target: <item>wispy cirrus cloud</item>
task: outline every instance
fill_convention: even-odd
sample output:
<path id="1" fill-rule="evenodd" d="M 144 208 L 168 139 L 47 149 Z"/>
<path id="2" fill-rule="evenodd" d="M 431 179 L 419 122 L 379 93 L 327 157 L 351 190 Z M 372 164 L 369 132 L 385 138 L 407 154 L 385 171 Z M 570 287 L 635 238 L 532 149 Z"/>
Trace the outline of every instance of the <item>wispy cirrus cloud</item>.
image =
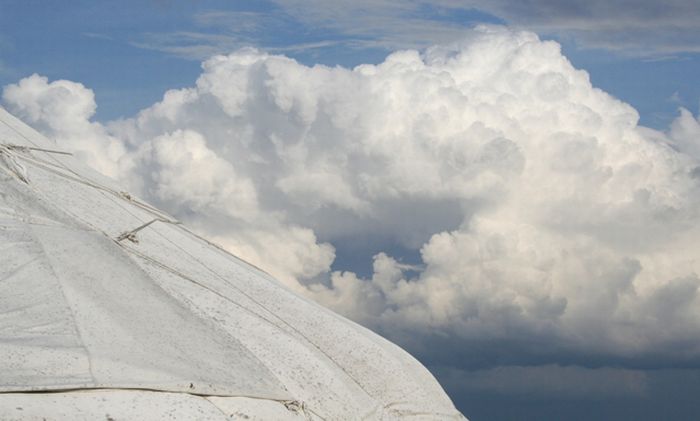
<path id="1" fill-rule="evenodd" d="M 402 49 L 420 49 L 436 44 L 443 44 L 464 38 L 476 24 L 503 24 L 574 42 L 581 47 L 607 50 L 621 55 L 651 58 L 674 58 L 679 54 L 700 52 L 700 3 L 689 0 L 674 0 L 662 3 L 650 0 L 624 0 L 581 2 L 570 0 L 559 1 L 533 0 L 524 2 L 509 0 L 438 0 L 429 2 L 422 0 L 334 0 L 272 0 L 275 6 L 267 11 L 210 10 L 197 13 L 192 18 L 193 27 L 185 31 L 143 34 L 132 45 L 162 51 L 191 59 L 201 60 L 214 54 L 228 53 L 242 46 L 252 46 L 275 52 L 298 51 L 340 46 L 357 49 L 377 49 L 387 51 Z"/>
<path id="2" fill-rule="evenodd" d="M 131 41 L 131 45 L 141 48 L 159 51 L 187 59 L 201 61 L 217 54 L 221 54 L 238 49 L 251 42 L 245 38 L 233 35 L 215 34 L 211 33 L 188 31 L 177 31 L 179 32 L 157 33 L 146 33 L 141 35 L 138 40 Z"/>
<path id="3" fill-rule="evenodd" d="M 110 41 L 114 41 L 116 39 L 115 38 L 111 36 L 104 33 L 94 32 L 84 32 L 81 34 L 85 37 L 95 39 Z"/>
<path id="4" fill-rule="evenodd" d="M 523 26 L 541 33 L 550 33 L 573 38 L 576 42 L 585 47 L 606 49 L 629 55 L 661 55 L 686 52 L 700 52 L 700 3 L 693 0 L 674 0 L 662 2 L 651 0 L 634 0 L 594 1 L 582 2 L 567 0 L 563 1 L 533 0 L 525 2 L 515 2 L 507 0 L 488 1 L 479 0 L 472 2 L 475 6 L 492 12 L 506 19 L 510 24 Z"/>
<path id="5" fill-rule="evenodd" d="M 500 0 L 493 1 L 477 0 L 440 0 L 428 2 L 421 0 L 398 1 L 394 0 L 335 1 L 327 2 L 320 0 L 276 0 L 277 5 L 299 21 L 311 26 L 325 25 L 349 36 L 372 35 L 377 44 L 395 48 L 413 48 L 423 43 L 443 42 L 470 25 L 470 16 L 480 22 L 495 23 L 502 22 L 514 27 L 518 27 L 573 40 L 583 47 L 605 49 L 628 55 L 651 56 L 700 51 L 700 3 L 692 0 L 675 0 L 661 3 L 653 0 L 573 1 L 530 0 L 526 1 Z"/>
<path id="6" fill-rule="evenodd" d="M 464 38 L 466 28 L 472 28 L 476 22 L 503 23 L 498 18 L 470 9 L 461 10 L 463 16 L 465 11 L 475 15 L 462 20 L 452 19 L 448 10 L 430 7 L 415 2 L 348 2 L 332 2 L 307 3 L 279 2 L 277 7 L 265 12 L 253 11 L 210 10 L 197 13 L 192 17 L 193 28 L 186 31 L 143 33 L 131 43 L 138 47 L 161 51 L 188 59 L 202 60 L 215 54 L 225 54 L 245 46 L 257 47 L 272 52 L 299 52 L 340 46 L 352 49 L 377 49 L 385 51 L 410 48 L 419 49 Z"/>
<path id="7" fill-rule="evenodd" d="M 338 1 L 330 3 L 319 1 L 275 0 L 276 4 L 286 13 L 302 25 L 308 27 L 323 27 L 367 48 L 380 48 L 388 50 L 424 48 L 431 45 L 448 43 L 463 38 L 467 30 L 481 23 L 505 23 L 501 18 L 480 11 L 468 5 L 457 7 L 446 7 L 440 4 L 431 2 L 384 0 Z"/>
<path id="8" fill-rule="evenodd" d="M 275 53 L 300 52 L 342 46 L 353 48 L 361 48 L 353 40 L 343 39 L 329 39 L 318 37 L 305 41 L 291 35 L 298 25 L 291 17 L 282 12 L 273 12 L 267 13 L 255 12 L 210 10 L 194 14 L 193 19 L 194 29 L 186 31 L 166 32 L 151 32 L 142 34 L 130 43 L 138 47 L 160 51 L 188 59 L 201 61 L 218 54 L 226 54 L 244 47 L 262 47 L 267 51 Z"/>
<path id="9" fill-rule="evenodd" d="M 190 60 L 205 60 L 215 55 L 226 54 L 245 47 L 261 44 L 253 38 L 233 35 L 224 35 L 199 32 L 175 32 L 173 33 L 149 33 L 143 34 L 140 40 L 130 42 L 136 47 L 160 51 Z M 348 41 L 325 40 L 321 41 L 291 44 L 280 46 L 267 46 L 265 50 L 272 53 L 306 52 L 306 51 L 336 47 L 341 45 L 353 48 L 360 48 L 360 46 Z"/>

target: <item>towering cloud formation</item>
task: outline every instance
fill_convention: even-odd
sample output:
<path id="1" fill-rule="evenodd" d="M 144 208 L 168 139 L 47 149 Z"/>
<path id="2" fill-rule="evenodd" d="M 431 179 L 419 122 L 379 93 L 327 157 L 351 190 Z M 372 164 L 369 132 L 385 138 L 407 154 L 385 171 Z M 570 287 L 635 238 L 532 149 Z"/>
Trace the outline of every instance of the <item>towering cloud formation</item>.
<path id="1" fill-rule="evenodd" d="M 540 41 L 535 34 L 482 27 L 461 44 L 390 54 L 383 63 L 352 68 L 307 67 L 287 58 L 249 49 L 207 59 L 195 87 L 167 92 L 161 101 L 131 118 L 102 126 L 89 120 L 95 108 L 92 92 L 78 84 L 32 76 L 4 89 L 5 106 L 83 156 L 91 165 L 128 183 L 136 193 L 169 211 L 239 255 L 272 272 L 293 287 L 396 340 L 436 363 L 454 364 L 457 355 L 464 368 L 502 364 L 573 363 L 581 360 L 647 366 L 655 355 L 674 365 L 700 361 L 700 139 L 700 123 L 685 109 L 667 134 L 638 126 L 636 110 L 592 86 L 586 72 L 574 69 L 555 42 Z M 373 260 L 373 275 L 367 280 L 352 272 L 330 272 L 336 244 L 387 245 Z M 421 264 L 407 264 L 391 250 L 420 250 Z"/>

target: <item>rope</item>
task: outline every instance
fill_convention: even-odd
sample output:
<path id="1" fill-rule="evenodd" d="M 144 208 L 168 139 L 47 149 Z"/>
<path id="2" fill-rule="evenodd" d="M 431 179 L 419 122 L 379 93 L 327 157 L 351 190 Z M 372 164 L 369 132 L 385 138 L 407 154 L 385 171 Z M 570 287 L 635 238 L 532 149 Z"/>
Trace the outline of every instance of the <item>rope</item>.
<path id="1" fill-rule="evenodd" d="M 123 191 L 118 191 L 103 185 L 93 182 L 82 175 L 61 164 L 57 165 L 32 155 L 24 155 L 12 154 L 14 156 L 54 174 L 62 178 L 88 186 L 117 197 L 123 200 L 125 200 L 142 209 L 162 219 L 168 219 L 168 215 L 161 211 L 135 198 L 127 192 Z M 58 169 L 68 171 L 71 174 L 66 174 Z"/>
<path id="2" fill-rule="evenodd" d="M 4 166 L 8 169 L 3 168 L 4 172 L 9 172 L 25 184 L 29 184 L 26 168 L 15 159 L 15 155 L 10 151 L 12 150 L 11 145 L 0 144 L 0 161 L 4 162 Z"/>
<path id="3" fill-rule="evenodd" d="M 123 233 L 118 236 L 116 241 L 120 242 L 126 239 L 134 243 L 138 243 L 138 240 L 135 235 L 137 232 L 147 227 L 156 222 L 160 222 L 167 223 L 175 225 L 179 225 L 182 223 L 178 221 L 169 220 L 161 218 L 157 218 L 145 223 L 134 229 Z"/>
<path id="4" fill-rule="evenodd" d="M 170 217 L 167 214 L 141 201 L 134 199 L 127 192 L 118 192 L 108 187 L 93 182 L 70 168 L 54 156 L 49 155 L 54 163 L 49 162 L 38 157 L 30 155 L 13 155 L 32 162 L 36 165 L 44 164 L 43 168 L 55 174 L 73 181 L 81 183 L 128 200 L 133 204 L 159 217 Z M 66 152 L 42 148 L 23 133 L 15 126 L 0 118 L 1 122 L 33 146 L 27 146 L 15 145 L 17 150 L 25 149 L 25 152 L 30 150 L 51 153 L 72 155 Z M 68 175 L 47 167 L 47 166 L 60 168 L 74 175 L 74 178 Z M 9 152 L 10 148 L 6 148 Z"/>
<path id="5" fill-rule="evenodd" d="M 17 150 L 25 152 L 26 151 L 37 151 L 65 155 L 72 156 L 73 154 L 69 152 L 57 150 L 26 146 L 25 145 L 7 144 L 0 144 L 0 146 L 6 148 L 10 150 Z"/>
<path id="6" fill-rule="evenodd" d="M 138 207 L 156 216 L 161 219 L 166 219 L 170 216 L 156 208 L 138 200 L 133 197 L 128 192 L 122 191 L 116 191 L 108 187 L 95 183 L 69 168 L 60 161 L 52 157 L 53 163 L 31 155 L 14 155 L 41 167 L 46 170 L 66 179 L 83 184 L 113 195 L 125 200 Z M 257 270 L 266 275 L 271 276 L 266 271 L 239 257 L 233 254 L 227 250 L 181 225 L 180 228 L 189 234 L 215 248 L 227 255 Z M 66 154 L 71 155 L 73 154 L 38 147 L 33 141 L 26 136 L 18 129 L 1 118 L 0 121 L 25 140 L 35 146 L 31 147 L 25 146 L 14 145 L 16 150 L 25 151 L 31 150 L 51 153 Z M 60 168 L 74 175 L 73 176 L 57 171 L 56 167 Z"/>

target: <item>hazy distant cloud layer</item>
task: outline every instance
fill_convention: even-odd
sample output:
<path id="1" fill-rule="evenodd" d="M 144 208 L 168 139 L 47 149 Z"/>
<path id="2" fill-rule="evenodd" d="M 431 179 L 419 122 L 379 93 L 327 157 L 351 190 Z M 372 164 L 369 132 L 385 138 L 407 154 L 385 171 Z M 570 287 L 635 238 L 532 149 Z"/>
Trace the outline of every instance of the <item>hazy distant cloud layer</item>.
<path id="1" fill-rule="evenodd" d="M 480 369 L 481 383 L 464 388 L 497 387 L 510 372 L 489 369 L 509 364 L 513 375 L 537 380 L 542 372 L 518 367 L 544 365 L 538 369 L 578 377 L 586 394 L 604 377 L 633 395 L 645 392 L 644 376 L 632 370 L 597 371 L 562 368 L 566 364 L 639 368 L 698 366 L 700 356 L 700 121 L 685 109 L 666 134 L 639 126 L 637 111 L 591 85 L 586 72 L 574 69 L 554 42 L 542 42 L 533 33 L 481 27 L 465 41 L 424 51 L 398 51 L 378 65 L 363 65 L 353 69 L 304 66 L 288 58 L 247 49 L 207 60 L 194 87 L 166 92 L 162 100 L 131 118 L 103 126 L 89 121 L 96 108 L 92 91 L 79 84 L 32 76 L 4 89 L 3 102 L 12 112 L 54 137 L 64 148 L 77 150 L 86 162 L 128 184 L 134 192 L 155 203 L 244 258 L 272 272 L 290 286 L 403 344 L 431 363 L 451 366 L 453 370 Z M 420 249 L 421 265 L 407 265 L 388 250 L 373 257 L 373 275 L 367 280 L 352 272 L 330 272 L 337 244 L 360 240 L 370 243 L 392 243 L 408 249 Z"/>
<path id="2" fill-rule="evenodd" d="M 616 0 L 612 1 L 596 0 L 584 2 L 569 0 L 560 1 L 536 0 L 517 2 L 506 0 L 487 1 L 476 0 L 471 3 L 477 8 L 491 12 L 511 23 L 535 30 L 539 33 L 548 33 L 572 38 L 583 46 L 614 50 L 622 54 L 643 55 L 671 54 L 685 52 L 700 52 L 700 27 L 697 23 L 700 19 L 700 3 L 693 0 L 673 0 L 662 2 L 651 0 Z M 464 2 L 447 0 L 445 4 L 464 4 Z"/>
<path id="3" fill-rule="evenodd" d="M 503 396 L 508 394 L 512 397 L 539 398 L 558 400 L 569 398 L 611 400 L 616 398 L 645 397 L 649 392 L 652 381 L 644 371 L 612 368 L 587 368 L 583 367 L 550 365 L 545 364 L 541 366 L 507 366 L 470 371 L 451 368 L 435 368 L 444 385 L 460 391 L 460 395 L 469 396 L 487 393 Z"/>
<path id="4" fill-rule="evenodd" d="M 313 26 L 326 25 L 344 34 L 374 41 L 392 48 L 411 48 L 410 41 L 424 47 L 423 42 L 434 43 L 454 39 L 455 33 L 470 25 L 469 13 L 484 12 L 511 25 L 566 38 L 572 38 L 585 47 L 612 49 L 624 54 L 643 55 L 671 54 L 683 52 L 700 52 L 700 3 L 693 0 L 674 0 L 663 2 L 652 0 L 597 0 L 584 2 L 573 0 L 554 1 L 548 0 L 515 1 L 511 0 L 439 0 L 427 2 L 422 0 L 337 0 L 330 2 L 319 0 L 274 0 L 280 7 L 299 20 Z M 461 19 L 450 19 L 450 16 L 468 16 Z M 415 36 L 408 36 L 408 31 L 414 31 Z"/>
<path id="5" fill-rule="evenodd" d="M 450 42 L 463 38 L 465 31 L 480 23 L 505 24 L 565 40 L 572 40 L 582 47 L 611 50 L 623 55 L 650 57 L 666 57 L 678 54 L 700 52 L 700 3 L 694 0 L 673 0 L 662 2 L 654 0 L 598 0 L 583 2 L 576 0 L 535 0 L 523 1 L 501 0 L 345 0 L 271 0 L 276 7 L 265 12 L 211 10 L 197 14 L 193 22 L 196 29 L 186 32 L 144 34 L 134 45 L 158 50 L 201 61 L 215 53 L 226 53 L 243 46 L 260 46 L 268 51 L 309 50 L 340 44 L 348 48 L 389 50 L 424 48 L 431 45 Z M 287 41 L 296 39 L 301 32 L 312 38 L 307 42 Z M 281 35 L 275 39 L 269 38 L 271 33 Z"/>

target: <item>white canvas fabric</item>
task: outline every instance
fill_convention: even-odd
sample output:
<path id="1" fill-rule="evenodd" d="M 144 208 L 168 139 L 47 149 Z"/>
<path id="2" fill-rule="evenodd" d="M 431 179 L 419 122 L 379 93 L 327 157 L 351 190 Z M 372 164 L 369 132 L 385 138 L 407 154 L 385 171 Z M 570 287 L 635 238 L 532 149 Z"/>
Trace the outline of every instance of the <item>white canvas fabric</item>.
<path id="1" fill-rule="evenodd" d="M 463 419 L 432 375 L 406 352 L 377 335 L 286 289 L 264 272 L 240 260 L 193 233 L 171 217 L 124 192 L 114 182 L 86 168 L 51 142 L 0 108 L 0 419 L 105 419 L 224 419 L 237 413 L 256 419 L 386 419 L 405 417 L 431 419 Z"/>

